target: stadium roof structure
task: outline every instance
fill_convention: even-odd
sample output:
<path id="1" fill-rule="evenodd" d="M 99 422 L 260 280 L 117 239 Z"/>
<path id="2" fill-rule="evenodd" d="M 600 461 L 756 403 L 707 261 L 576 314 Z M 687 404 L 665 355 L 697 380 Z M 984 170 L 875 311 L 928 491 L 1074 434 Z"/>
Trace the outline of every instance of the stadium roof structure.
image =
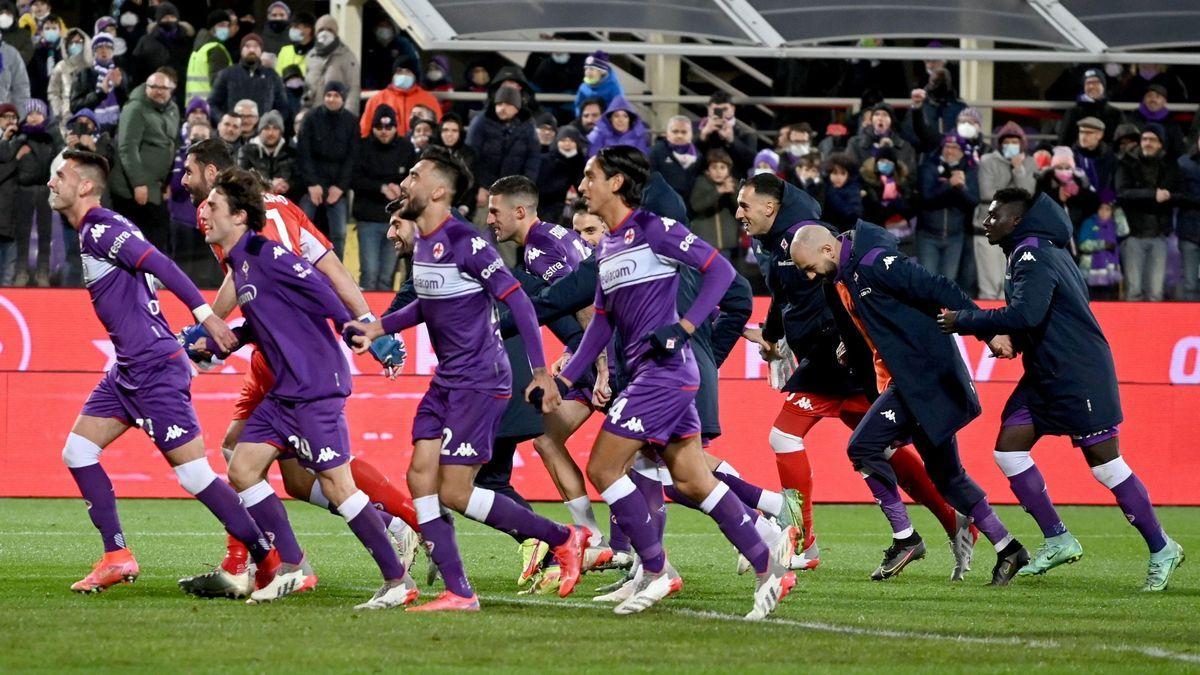
<path id="1" fill-rule="evenodd" d="M 976 60 L 1031 62 L 1149 62 L 1175 64 L 1200 64 L 1200 51 L 1179 51 L 1200 46 L 1200 3 L 1189 0 L 799 0 L 385 0 L 380 4 L 414 35 L 424 49 L 439 51 L 547 51 L 543 35 L 554 33 L 589 37 L 554 41 L 554 51 L 679 55 L 688 56 Z M 971 41 L 958 48 L 848 46 L 864 36 L 891 39 L 961 39 Z M 1017 46 L 1012 48 L 983 47 L 978 41 Z M 667 40 L 638 39 L 655 34 L 669 36 Z"/>

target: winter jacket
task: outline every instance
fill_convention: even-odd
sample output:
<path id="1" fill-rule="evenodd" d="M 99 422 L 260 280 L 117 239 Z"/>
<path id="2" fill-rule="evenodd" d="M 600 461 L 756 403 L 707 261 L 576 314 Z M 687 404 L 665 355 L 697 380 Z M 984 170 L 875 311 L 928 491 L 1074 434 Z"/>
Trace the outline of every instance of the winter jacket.
<path id="1" fill-rule="evenodd" d="M 144 84 L 134 89 L 121 112 L 117 136 L 117 163 L 109 182 L 110 191 L 116 196 L 132 200 L 135 186 L 147 186 L 149 203 L 161 204 L 164 184 L 169 180 L 179 139 L 180 112 L 171 100 L 162 105 L 149 100 Z"/>
<path id="2" fill-rule="evenodd" d="M 276 178 L 281 178 L 289 183 L 288 197 L 301 194 L 304 186 L 299 184 L 297 151 L 288 144 L 285 139 L 281 139 L 273 150 L 266 147 L 257 136 L 240 148 L 237 154 L 237 162 L 240 168 L 256 172 L 268 185 Z"/>
<path id="3" fill-rule="evenodd" d="M 45 130 L 31 133 L 22 133 L 17 136 L 23 140 L 19 143 L 18 148 L 22 145 L 29 147 L 31 151 L 18 160 L 18 183 L 22 186 L 45 186 L 51 177 L 50 166 L 52 161 L 63 145 L 61 139 L 56 136 L 56 130 L 47 122 Z"/>
<path id="4" fill-rule="evenodd" d="M 27 69 L 30 81 L 30 94 L 32 98 L 47 100 L 51 73 L 59 61 L 63 60 L 62 38 L 67 32 L 67 28 L 60 19 L 58 23 L 60 39 L 59 43 L 51 44 L 43 41 L 41 37 L 35 36 L 33 57 L 29 61 Z"/>
<path id="5" fill-rule="evenodd" d="M 970 335 L 1010 335 L 1016 350 L 1021 353 L 1025 372 L 1012 396 L 1028 405 L 1037 433 L 1083 435 L 1114 427 L 1123 420 L 1112 352 L 1090 307 L 1086 281 L 1066 248 L 1072 237 L 1072 225 L 1063 213 L 1046 195 L 1041 195 L 1001 245 L 1009 259 L 1005 286 L 1006 306 L 998 309 L 960 311 L 956 318 L 957 331 Z"/>
<path id="6" fill-rule="evenodd" d="M 385 207 L 390 200 L 380 192 L 385 183 L 400 184 L 417 158 L 412 144 L 402 137 L 396 136 L 390 144 L 384 145 L 373 136 L 358 140 L 357 164 L 351 182 L 354 193 L 353 215 L 356 220 L 385 223 L 389 220 Z"/>
<path id="7" fill-rule="evenodd" d="M 690 199 L 693 188 L 699 174 L 702 160 L 698 155 L 698 149 L 696 158 L 688 167 L 684 167 L 675 157 L 666 139 L 659 138 L 649 152 L 649 158 L 651 170 L 660 173 L 672 188 L 682 197 L 686 200 Z"/>
<path id="8" fill-rule="evenodd" d="M 909 112 L 905 122 L 905 131 L 910 133 L 914 141 L 916 151 L 920 153 L 934 152 L 939 148 L 944 135 L 957 133 L 957 117 L 968 105 L 952 92 L 949 98 L 938 101 L 929 96 L 919 110 Z"/>
<path id="9" fill-rule="evenodd" d="M 129 99 L 129 89 L 132 78 L 128 73 L 123 73 L 121 84 L 112 88 L 111 92 L 114 96 L 114 107 L 106 107 L 105 102 L 109 97 L 109 93 L 100 89 L 101 76 L 98 67 L 93 63 L 88 67 L 79 69 L 75 74 L 70 90 L 71 98 L 70 108 L 73 114 L 85 108 L 95 111 L 99 128 L 106 131 L 115 131 L 121 108 Z"/>
<path id="10" fill-rule="evenodd" d="M 1115 177 L 1117 165 L 1117 158 L 1107 143 L 1102 142 L 1099 146 L 1092 150 L 1087 150 L 1076 144 L 1072 146 L 1076 167 L 1084 172 L 1094 190 L 1112 189 L 1115 184 Z"/>
<path id="11" fill-rule="evenodd" d="M 1166 109 L 1162 110 L 1158 116 L 1143 108 L 1139 108 L 1129 112 L 1126 116 L 1127 121 L 1133 124 L 1139 129 L 1144 129 L 1148 123 L 1156 123 L 1162 127 L 1166 137 L 1162 140 L 1163 148 L 1169 159 L 1175 159 L 1186 152 L 1186 140 L 1183 128 L 1180 122 Z"/>
<path id="12" fill-rule="evenodd" d="M 211 93 L 208 98 L 212 118 L 218 120 L 226 113 L 232 111 L 237 102 L 243 99 L 253 100 L 257 104 L 260 116 L 272 110 L 283 112 L 288 110 L 289 104 L 281 78 L 274 70 L 258 65 L 253 68 L 237 63 L 225 69 L 218 75 Z"/>
<path id="13" fill-rule="evenodd" d="M 14 18 L 13 25 L 6 29 L 0 30 L 0 42 L 14 47 L 18 53 L 17 58 L 27 67 L 33 55 L 33 44 L 31 33 L 27 28 L 20 26 L 16 20 L 18 15 L 14 3 L 10 0 L 2 0 L 0 4 L 0 10 L 7 10 Z M 1 97 L 0 100 L 8 100 Z"/>
<path id="14" fill-rule="evenodd" d="M 881 138 L 875 134 L 873 127 L 867 126 L 849 142 L 846 151 L 860 167 L 869 158 L 873 157 L 875 146 L 879 144 Z M 916 154 L 913 146 L 896 134 L 894 129 L 887 138 L 891 140 L 894 151 L 895 150 L 897 162 L 901 163 L 910 168 L 917 167 Z"/>
<path id="15" fill-rule="evenodd" d="M 60 42 L 62 57 L 54 67 L 50 77 L 47 95 L 53 118 L 60 125 L 60 129 L 65 129 L 66 121 L 74 111 L 71 107 L 71 89 L 76 74 L 81 70 L 88 68 L 91 63 L 90 39 L 85 32 L 77 28 L 71 28 Z M 67 45 L 76 35 L 84 40 L 83 51 L 74 57 L 67 54 Z"/>
<path id="16" fill-rule="evenodd" d="M 840 232 L 848 231 L 863 217 L 864 207 L 862 194 L 863 188 L 860 178 L 856 175 L 851 175 L 840 189 L 827 182 L 825 190 L 825 199 L 823 203 L 823 218 Z"/>
<path id="17" fill-rule="evenodd" d="M 18 134 L 6 140 L 0 134 L 0 204 L 10 205 L 9 208 L 0 208 L 0 242 L 7 240 L 11 241 L 15 233 L 17 209 L 10 206 L 16 203 L 19 188 L 18 173 L 19 164 L 16 155 L 23 142 L 22 135 Z"/>
<path id="18" fill-rule="evenodd" d="M 698 149 L 701 165 L 705 163 L 704 158 L 709 151 L 717 149 L 725 150 L 730 156 L 733 161 L 733 175 L 738 176 L 747 175 L 754 163 L 754 158 L 758 151 L 758 141 L 753 129 L 734 119 L 733 141 L 727 141 L 717 132 L 710 134 L 707 138 L 703 137 L 703 131 L 709 123 L 709 117 L 704 117 L 699 120 L 694 130 L 694 142 Z"/>
<path id="19" fill-rule="evenodd" d="M 611 72 L 595 86 L 581 82 L 577 90 L 574 106 L 575 117 L 580 115 L 583 102 L 589 99 L 597 98 L 603 100 L 606 109 L 616 97 L 623 97 L 623 89 L 615 72 Z"/>
<path id="20" fill-rule="evenodd" d="M 552 146 L 550 150 L 542 155 L 538 179 L 535 181 L 539 189 L 538 215 L 541 220 L 552 223 L 560 223 L 563 219 L 568 190 L 578 185 L 582 178 L 586 157 L 584 153 L 579 152 L 573 157 L 568 158 L 559 153 L 556 146 Z"/>
<path id="21" fill-rule="evenodd" d="M 920 173 L 920 185 L 922 198 L 917 231 L 944 238 L 964 234 L 971 228 L 974 211 L 980 200 L 977 170 L 963 159 L 954 167 L 949 166 L 938 156 L 933 156 L 922 165 Z M 955 169 L 964 171 L 965 180 L 962 187 L 951 186 L 949 179 Z"/>
<path id="22" fill-rule="evenodd" d="M 692 217 L 690 230 L 717 249 L 721 251 L 738 248 L 741 230 L 735 216 L 737 208 L 736 192 L 722 194 L 715 183 L 706 175 L 701 175 L 694 184 L 690 200 Z"/>
<path id="23" fill-rule="evenodd" d="M 1177 236 L 1182 240 L 1200 244 L 1200 150 L 1196 150 L 1191 153 L 1180 157 L 1177 162 L 1179 179 L 1176 200 L 1179 206 L 1177 225 Z"/>
<path id="24" fill-rule="evenodd" d="M 1059 126 L 1059 138 L 1058 145 L 1072 146 L 1078 140 L 1078 122 L 1087 117 L 1094 117 L 1102 121 L 1105 126 L 1103 141 L 1111 144 L 1117 127 L 1124 121 L 1121 111 L 1104 99 L 1097 101 L 1081 100 L 1077 101 L 1076 105 L 1065 113 L 1064 117 Z"/>
<path id="25" fill-rule="evenodd" d="M 1062 184 L 1057 180 L 1054 170 L 1048 167 L 1036 179 L 1037 193 L 1045 194 L 1063 210 L 1076 228 L 1087 218 L 1096 212 L 1099 204 L 1098 193 L 1092 189 L 1086 175 L 1077 168 L 1074 173 L 1072 179 L 1077 187 L 1075 195 L 1064 195 L 1061 189 Z"/>
<path id="26" fill-rule="evenodd" d="M 0 101 L 12 103 L 22 115 L 25 103 L 29 99 L 31 94 L 29 74 L 25 63 L 16 49 L 5 42 L 0 44 L 0 58 L 5 66 L 0 72 Z"/>
<path id="27" fill-rule="evenodd" d="M 1131 236 L 1142 238 L 1164 236 L 1170 233 L 1172 212 L 1175 206 L 1173 198 L 1161 203 L 1157 202 L 1155 197 L 1157 189 L 1167 189 L 1173 194 L 1177 191 L 1177 165 L 1166 157 L 1165 151 L 1160 151 L 1156 157 L 1144 157 L 1140 148 L 1121 158 L 1117 169 L 1116 188 L 1118 200 L 1126 215 Z"/>
<path id="28" fill-rule="evenodd" d="M 331 81 L 339 81 L 348 87 L 344 107 L 355 115 L 360 109 L 360 64 L 354 54 L 339 38 L 335 38 L 334 42 L 325 47 L 319 45 L 308 52 L 306 59 L 304 105 L 312 107 L 320 106 L 323 99 L 325 85 Z"/>
<path id="29" fill-rule="evenodd" d="M 413 85 L 408 91 L 389 85 L 368 99 L 359 120 L 359 129 L 361 137 L 365 139 L 370 136 L 376 108 L 380 105 L 387 104 L 396 112 L 398 135 L 407 137 L 409 130 L 409 122 L 415 105 L 422 105 L 431 109 L 436 118 L 440 120 L 442 107 L 436 97 L 418 85 Z"/>
<path id="30" fill-rule="evenodd" d="M 343 107 L 331 112 L 324 104 L 310 110 L 305 116 L 302 123 L 297 150 L 301 188 L 320 186 L 326 190 L 331 186 L 337 186 L 344 192 L 349 190 L 357 153 L 358 128 L 356 115 Z"/>
<path id="31" fill-rule="evenodd" d="M 618 145 L 626 145 L 634 147 L 645 153 L 649 153 L 650 134 L 645 124 L 637 113 L 623 96 L 618 95 L 611 102 L 591 133 L 588 134 L 588 156 L 593 158 L 602 148 Z M 611 116 L 618 111 L 625 111 L 630 117 L 630 125 L 628 130 L 623 133 L 615 131 L 611 123 Z"/>
<path id="32" fill-rule="evenodd" d="M 507 122 L 503 122 L 496 116 L 493 108 L 489 108 L 470 121 L 466 136 L 466 142 L 476 153 L 475 178 L 478 186 L 486 188 L 502 176 L 521 174 L 533 180 L 537 180 L 541 157 L 540 145 L 529 111 L 523 108 L 517 116 Z"/>
<path id="33" fill-rule="evenodd" d="M 953 338 L 941 332 L 935 318 L 942 308 L 954 310 L 977 309 L 975 303 L 954 283 L 929 271 L 899 251 L 897 239 L 877 225 L 860 221 L 852 232 L 844 235 L 840 262 L 836 281 L 841 296 L 851 302 L 852 311 L 889 373 L 895 390 L 934 445 L 941 445 L 982 412 L 975 388 Z"/>
<path id="34" fill-rule="evenodd" d="M 1020 167 L 1014 168 L 1011 161 L 997 149 L 984 155 L 979 162 L 978 177 L 978 195 L 979 203 L 974 216 L 974 234 L 983 234 L 982 224 L 987 215 L 989 206 L 995 193 L 1002 189 L 1013 187 L 1024 189 L 1032 194 L 1036 191 L 1036 162 L 1027 154 Z"/>

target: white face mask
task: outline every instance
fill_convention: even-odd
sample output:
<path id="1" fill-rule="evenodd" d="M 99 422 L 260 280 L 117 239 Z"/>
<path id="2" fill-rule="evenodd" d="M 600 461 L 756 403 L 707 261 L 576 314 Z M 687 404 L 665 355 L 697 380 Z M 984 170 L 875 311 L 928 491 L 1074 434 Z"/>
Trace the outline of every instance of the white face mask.
<path id="1" fill-rule="evenodd" d="M 138 21 L 138 16 L 132 12 L 125 12 L 120 15 L 119 21 L 121 25 L 127 28 L 131 28 L 137 25 Z"/>
<path id="2" fill-rule="evenodd" d="M 576 147 L 569 151 L 565 151 L 560 148 L 559 152 L 563 157 L 568 158 L 572 158 L 578 155 L 578 148 Z"/>
<path id="3" fill-rule="evenodd" d="M 803 144 L 798 143 L 788 145 L 788 152 L 794 156 L 802 156 L 808 154 L 811 149 L 811 144 Z"/>
<path id="4" fill-rule="evenodd" d="M 978 128 L 968 122 L 961 122 L 957 124 L 956 131 L 959 136 L 965 139 L 974 139 L 978 134 Z"/>
<path id="5" fill-rule="evenodd" d="M 0 29 L 7 29 L 11 28 L 14 22 L 13 16 L 9 14 L 0 14 Z"/>
<path id="6" fill-rule="evenodd" d="M 332 43 L 336 37 L 331 31 L 323 30 L 318 32 L 316 37 L 316 41 L 323 46 L 326 46 Z"/>

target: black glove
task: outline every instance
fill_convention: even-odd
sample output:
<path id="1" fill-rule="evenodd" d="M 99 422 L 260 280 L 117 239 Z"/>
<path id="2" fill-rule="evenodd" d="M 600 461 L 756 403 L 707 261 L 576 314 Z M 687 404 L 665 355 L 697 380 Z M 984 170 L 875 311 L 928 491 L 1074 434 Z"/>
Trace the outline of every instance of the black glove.
<path id="1" fill-rule="evenodd" d="M 542 405 L 544 397 L 544 392 L 541 387 L 537 387 L 530 392 L 529 399 L 529 403 L 540 413 L 542 409 Z M 561 398 L 565 399 L 568 389 L 567 385 L 563 382 L 561 378 L 555 377 L 554 380 Z"/>
<path id="2" fill-rule="evenodd" d="M 662 327 L 654 331 L 646 338 L 650 344 L 652 356 L 665 357 L 672 356 L 681 351 L 691 336 L 678 322 L 671 325 Z"/>

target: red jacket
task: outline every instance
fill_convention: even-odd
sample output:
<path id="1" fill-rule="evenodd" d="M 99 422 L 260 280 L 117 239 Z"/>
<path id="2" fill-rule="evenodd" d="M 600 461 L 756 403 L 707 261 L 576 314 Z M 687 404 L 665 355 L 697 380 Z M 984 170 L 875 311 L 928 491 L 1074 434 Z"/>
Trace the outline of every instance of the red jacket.
<path id="1" fill-rule="evenodd" d="M 436 119 L 440 120 L 442 112 L 440 103 L 434 95 L 419 85 L 415 85 L 406 91 L 390 85 L 375 94 L 367 101 L 360 120 L 360 131 L 363 138 L 370 136 L 375 109 L 382 104 L 389 104 L 397 113 L 397 127 L 399 135 L 408 135 L 409 123 L 414 105 L 424 105 L 433 111 Z"/>

